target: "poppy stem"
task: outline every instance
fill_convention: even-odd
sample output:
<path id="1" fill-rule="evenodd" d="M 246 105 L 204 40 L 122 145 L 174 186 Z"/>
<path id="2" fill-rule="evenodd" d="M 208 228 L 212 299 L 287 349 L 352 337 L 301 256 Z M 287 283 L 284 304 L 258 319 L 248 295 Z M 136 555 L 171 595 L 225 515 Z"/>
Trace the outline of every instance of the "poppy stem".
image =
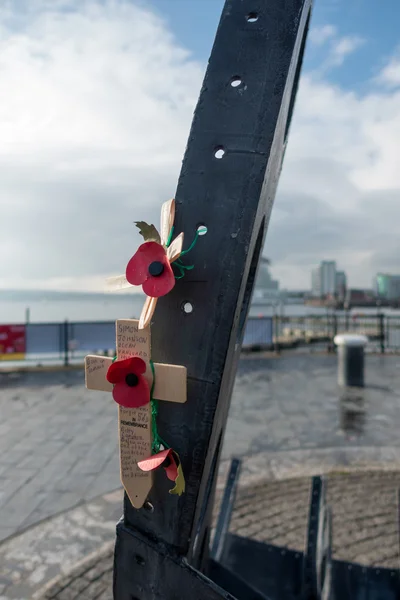
<path id="1" fill-rule="evenodd" d="M 174 230 L 174 226 L 172 226 L 166 243 L 166 244 L 167 249 L 170 245 L 172 240 Z"/>
<path id="2" fill-rule="evenodd" d="M 187 250 L 182 251 L 180 255 L 181 256 L 183 256 L 190 252 L 196 244 L 199 236 L 201 232 L 203 235 L 204 230 L 207 231 L 206 228 L 202 228 L 204 229 L 197 230 L 195 237 L 192 243 Z"/>
<path id="3" fill-rule="evenodd" d="M 160 444 L 166 445 L 165 444 L 158 434 L 157 422 L 158 408 L 158 400 L 153 398 L 153 393 L 155 385 L 155 372 L 153 360 L 149 360 L 153 378 L 152 386 L 151 389 L 150 394 L 152 427 L 152 453 L 158 453 L 160 450 Z"/>
<path id="4" fill-rule="evenodd" d="M 195 265 L 186 265 L 182 263 L 181 258 L 179 258 L 171 265 L 176 267 L 179 271 L 179 275 L 175 275 L 175 279 L 178 280 L 184 278 L 185 272 L 193 269 Z M 195 237 L 193 241 L 187 250 L 183 250 L 180 255 L 180 257 L 185 255 L 191 251 L 196 244 L 198 239 L 199 235 L 204 233 L 208 230 L 204 227 L 198 229 L 196 233 Z M 167 243 L 167 247 L 171 240 L 172 236 L 173 228 L 172 229 Z"/>

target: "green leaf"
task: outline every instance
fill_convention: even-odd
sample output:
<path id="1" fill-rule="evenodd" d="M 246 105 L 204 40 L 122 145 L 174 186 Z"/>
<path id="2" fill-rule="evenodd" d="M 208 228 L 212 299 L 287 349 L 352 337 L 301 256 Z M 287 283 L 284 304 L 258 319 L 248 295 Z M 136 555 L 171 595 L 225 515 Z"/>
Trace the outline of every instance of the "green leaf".
<path id="1" fill-rule="evenodd" d="M 140 233 L 146 242 L 148 241 L 152 241 L 156 242 L 160 244 L 161 242 L 160 236 L 157 230 L 153 224 L 150 225 L 143 221 L 135 222 L 135 224 L 138 228 Z"/>
<path id="2" fill-rule="evenodd" d="M 185 481 L 181 465 L 180 463 L 177 469 L 178 473 L 177 477 L 175 481 L 175 486 L 171 489 L 169 491 L 170 494 L 175 494 L 180 496 L 181 494 L 185 492 Z"/>

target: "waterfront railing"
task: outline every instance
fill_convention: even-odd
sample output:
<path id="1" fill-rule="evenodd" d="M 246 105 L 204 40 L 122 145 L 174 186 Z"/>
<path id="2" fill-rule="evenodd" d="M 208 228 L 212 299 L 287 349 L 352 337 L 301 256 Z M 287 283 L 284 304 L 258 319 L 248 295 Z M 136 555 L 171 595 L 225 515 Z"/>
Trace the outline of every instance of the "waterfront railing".
<path id="1" fill-rule="evenodd" d="M 366 335 L 369 339 L 368 351 L 381 352 L 400 352 L 400 316 L 379 314 L 332 313 L 323 315 L 258 317 L 250 317 L 247 322 L 242 345 L 243 351 L 279 351 L 309 344 L 321 345 L 323 349 L 333 350 L 333 340 L 336 334 L 348 332 Z M 98 353 L 110 356 L 115 352 L 115 321 L 81 322 L 72 322 L 66 321 L 61 323 L 35 323 L 23 325 L 0 325 L 0 361 L 10 366 L 14 363 L 20 365 L 22 360 L 26 363 L 47 364 L 56 362 L 68 365 L 81 362 L 84 356 L 89 353 Z"/>

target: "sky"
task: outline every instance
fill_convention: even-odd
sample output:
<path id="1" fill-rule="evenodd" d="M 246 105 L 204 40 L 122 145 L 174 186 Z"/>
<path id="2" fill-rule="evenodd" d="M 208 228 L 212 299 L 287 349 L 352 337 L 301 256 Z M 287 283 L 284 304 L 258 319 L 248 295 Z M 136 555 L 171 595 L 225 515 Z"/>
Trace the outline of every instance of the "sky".
<path id="1" fill-rule="evenodd" d="M 102 291 L 107 277 L 124 272 L 125 266 L 140 242 L 132 221 L 158 222 L 161 204 L 174 195 L 193 114 L 224 0 L 4 0 L 0 8 L 0 212 L 0 288 Z M 400 48 L 399 36 L 400 4 L 397 0 L 320 0 L 315 3 L 302 74 L 284 164 L 263 254 L 270 258 L 272 275 L 287 289 L 309 289 L 311 269 L 322 259 L 334 259 L 347 273 L 351 287 L 370 287 L 376 271 L 400 273 Z"/>

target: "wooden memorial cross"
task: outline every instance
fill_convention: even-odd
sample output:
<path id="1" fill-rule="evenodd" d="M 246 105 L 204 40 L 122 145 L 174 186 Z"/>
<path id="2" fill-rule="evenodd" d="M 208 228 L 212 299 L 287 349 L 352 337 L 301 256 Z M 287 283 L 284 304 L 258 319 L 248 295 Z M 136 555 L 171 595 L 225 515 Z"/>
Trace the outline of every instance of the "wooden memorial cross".
<path id="1" fill-rule="evenodd" d="M 136 462 L 149 457 L 152 453 L 152 417 L 151 402 L 138 408 L 126 408 L 120 405 L 118 408 L 121 481 L 132 504 L 136 508 L 141 508 L 152 486 L 152 472 L 140 470 Z M 151 389 L 153 382 L 153 375 L 150 363 L 151 350 L 150 335 L 150 325 L 143 329 L 139 329 L 139 320 L 116 320 L 116 346 L 117 360 L 135 357 L 140 357 L 145 361 L 147 369 L 144 375 Z M 186 402 L 187 393 L 186 372 L 186 367 L 154 363 L 154 386 L 153 399 L 182 403 Z M 113 358 L 89 355 L 85 359 L 85 375 L 86 387 L 91 390 L 106 391 L 112 392 L 114 386 L 107 381 L 106 375 L 109 368 L 113 362 Z"/>

